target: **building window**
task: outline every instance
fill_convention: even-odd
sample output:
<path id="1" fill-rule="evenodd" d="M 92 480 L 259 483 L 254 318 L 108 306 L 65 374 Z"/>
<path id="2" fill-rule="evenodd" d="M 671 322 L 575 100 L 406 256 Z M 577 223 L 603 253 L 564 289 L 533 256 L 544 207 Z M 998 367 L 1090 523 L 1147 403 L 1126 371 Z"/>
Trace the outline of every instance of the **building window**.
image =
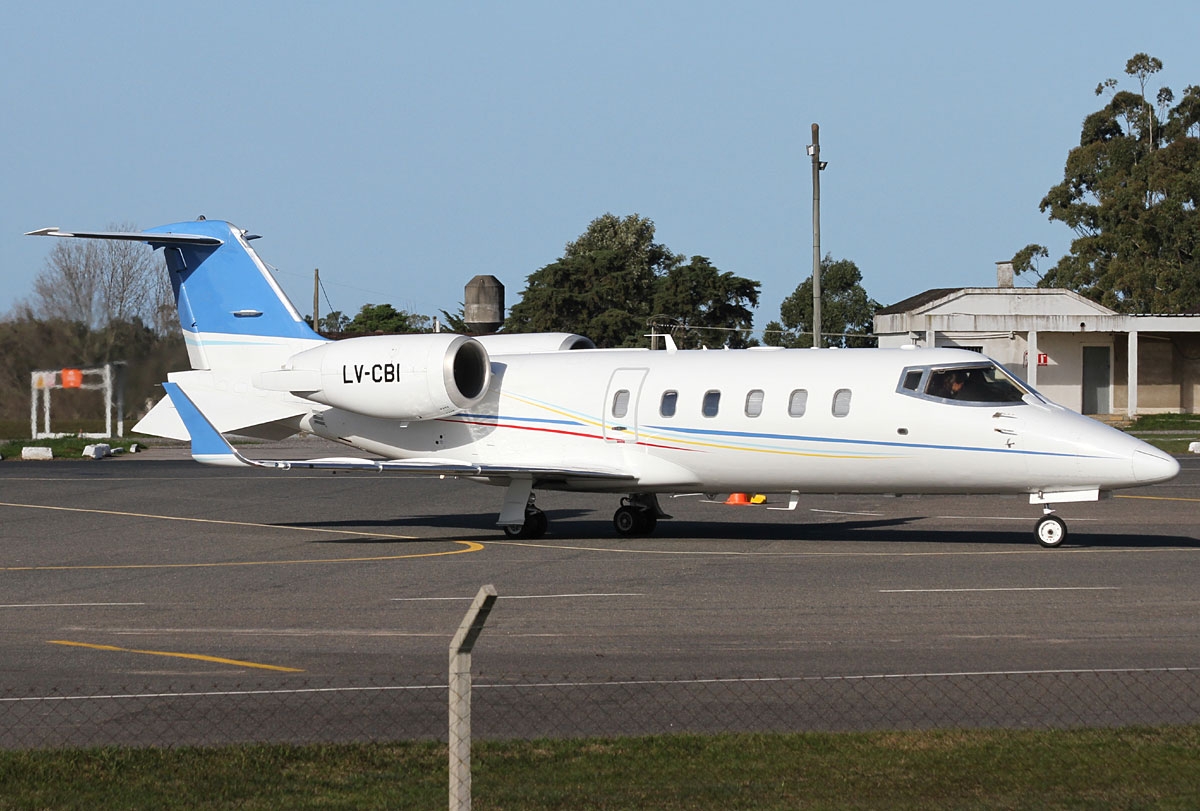
<path id="1" fill-rule="evenodd" d="M 704 417 L 716 417 L 719 411 L 719 405 L 721 394 L 720 390 L 709 390 L 704 395 L 702 405 L 702 413 Z"/>
<path id="2" fill-rule="evenodd" d="M 764 392 L 756 389 L 748 392 L 745 404 L 745 415 L 752 418 L 760 416 L 762 412 L 762 408 Z"/>
<path id="3" fill-rule="evenodd" d="M 676 412 L 678 393 L 672 390 L 663 393 L 660 404 L 660 415 L 663 417 L 673 417 Z"/>
<path id="4" fill-rule="evenodd" d="M 798 389 L 791 392 L 788 403 L 788 415 L 792 417 L 801 417 L 805 414 L 808 395 L 807 389 Z"/>
<path id="5" fill-rule="evenodd" d="M 832 405 L 832 413 L 834 417 L 844 417 L 848 415 L 850 410 L 852 392 L 848 389 L 838 389 L 834 395 Z"/>

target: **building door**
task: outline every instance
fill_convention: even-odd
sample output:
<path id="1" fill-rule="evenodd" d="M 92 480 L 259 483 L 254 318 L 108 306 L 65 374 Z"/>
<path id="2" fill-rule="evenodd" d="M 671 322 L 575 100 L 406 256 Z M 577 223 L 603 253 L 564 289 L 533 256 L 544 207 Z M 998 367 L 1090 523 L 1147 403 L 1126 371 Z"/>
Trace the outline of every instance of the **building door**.
<path id="1" fill-rule="evenodd" d="M 1111 346 L 1085 346 L 1083 349 L 1082 414 L 1108 414 L 1111 410 L 1110 383 L 1111 379 Z"/>

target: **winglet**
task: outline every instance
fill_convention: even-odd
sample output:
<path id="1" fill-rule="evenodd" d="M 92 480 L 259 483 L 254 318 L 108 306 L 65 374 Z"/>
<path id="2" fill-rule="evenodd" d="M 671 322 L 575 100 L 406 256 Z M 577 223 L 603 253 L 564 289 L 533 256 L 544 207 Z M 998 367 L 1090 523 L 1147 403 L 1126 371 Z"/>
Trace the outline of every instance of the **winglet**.
<path id="1" fill-rule="evenodd" d="M 196 461 L 209 465 L 235 467 L 256 465 L 235 450 L 176 383 L 166 381 L 163 385 L 191 438 L 191 454 Z"/>

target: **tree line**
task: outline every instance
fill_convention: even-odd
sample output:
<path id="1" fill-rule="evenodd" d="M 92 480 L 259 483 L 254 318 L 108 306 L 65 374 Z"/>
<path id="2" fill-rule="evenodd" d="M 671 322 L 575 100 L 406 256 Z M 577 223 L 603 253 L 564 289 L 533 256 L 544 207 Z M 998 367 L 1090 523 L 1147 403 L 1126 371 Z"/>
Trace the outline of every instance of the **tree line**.
<path id="1" fill-rule="evenodd" d="M 1168 86 L 1153 90 L 1148 83 L 1163 67 L 1160 59 L 1137 53 L 1124 68 L 1136 87 L 1124 90 L 1114 78 L 1101 82 L 1095 92 L 1108 101 L 1083 121 L 1079 146 L 1069 150 L 1063 177 L 1040 201 L 1040 211 L 1076 232 L 1069 252 L 1044 271 L 1039 264 L 1050 255 L 1046 247 L 1032 243 L 1014 254 L 1014 269 L 1045 287 L 1065 287 L 1119 311 L 1145 313 L 1200 312 L 1200 211 L 1200 87 L 1188 85 L 1178 100 Z M 657 240 L 654 222 L 646 216 L 603 214 L 592 221 L 578 238 L 566 244 L 559 257 L 529 274 L 519 300 L 508 312 L 504 332 L 562 331 L 585 334 L 602 347 L 646 346 L 648 333 L 670 334 L 679 348 L 739 348 L 758 344 L 752 319 L 760 298 L 760 282 L 719 268 L 702 253 L 677 253 Z M 138 415 L 168 370 L 186 368 L 186 354 L 178 331 L 167 276 L 146 245 L 122 242 L 58 241 L 51 251 L 29 298 L 0 322 L 0 420 L 27 418 L 30 370 L 64 365 L 97 365 L 113 360 L 129 360 L 128 418 Z M 867 294 L 856 263 L 827 254 L 822 261 L 822 332 L 825 346 L 868 346 L 877 303 Z M 428 332 L 435 328 L 434 318 L 371 302 L 352 317 L 335 311 L 322 316 L 315 328 L 331 337 Z M 812 276 L 781 303 L 778 320 L 771 320 L 760 335 L 767 346 L 812 346 Z M 461 312 L 440 311 L 438 326 L 456 332 L 467 332 Z M 116 224 L 109 230 L 135 230 L 129 224 Z"/>
<path id="2" fill-rule="evenodd" d="M 1043 272 L 1039 263 L 1050 255 L 1042 244 L 1028 244 L 1014 256 L 1014 270 L 1037 277 L 1039 286 L 1068 288 L 1119 312 L 1147 314 L 1200 313 L 1200 86 L 1188 85 L 1178 99 L 1167 85 L 1154 90 L 1150 80 L 1164 68 L 1161 59 L 1140 52 L 1127 61 L 1124 72 L 1133 86 L 1125 88 L 1112 77 L 1099 83 L 1094 93 L 1108 102 L 1083 120 L 1079 145 L 1069 151 L 1062 180 L 1049 190 L 1038 206 L 1052 220 L 1068 225 L 1075 234 L 1068 253 Z"/>

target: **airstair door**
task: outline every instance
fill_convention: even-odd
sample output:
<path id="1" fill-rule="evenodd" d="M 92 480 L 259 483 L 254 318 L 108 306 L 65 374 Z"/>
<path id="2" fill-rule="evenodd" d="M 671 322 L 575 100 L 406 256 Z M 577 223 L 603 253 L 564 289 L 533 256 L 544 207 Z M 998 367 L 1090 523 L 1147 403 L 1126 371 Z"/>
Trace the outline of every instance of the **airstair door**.
<path id="1" fill-rule="evenodd" d="M 638 440 L 638 403 L 642 386 L 648 370 L 644 368 L 622 368 L 613 372 L 608 385 L 603 408 L 603 432 L 605 441 L 635 444 Z"/>

